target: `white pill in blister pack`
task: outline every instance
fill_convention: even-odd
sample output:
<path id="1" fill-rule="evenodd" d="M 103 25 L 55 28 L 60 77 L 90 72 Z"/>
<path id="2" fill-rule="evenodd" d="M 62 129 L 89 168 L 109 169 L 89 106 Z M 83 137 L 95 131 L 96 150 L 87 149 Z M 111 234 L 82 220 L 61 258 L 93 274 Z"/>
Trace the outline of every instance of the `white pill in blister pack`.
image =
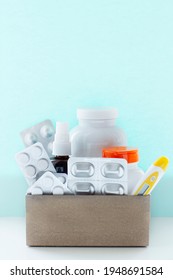
<path id="1" fill-rule="evenodd" d="M 52 151 L 55 129 L 51 121 L 50 120 L 46 120 L 21 132 L 21 136 L 24 143 L 26 147 L 30 146 L 38 142 L 41 142 L 49 156 L 50 157 L 52 157 Z"/>
<path id="2" fill-rule="evenodd" d="M 35 195 L 50 194 L 57 195 L 72 194 L 72 193 L 67 187 L 66 181 L 64 181 L 64 184 L 61 180 L 61 178 L 66 178 L 62 176 L 62 173 L 58 178 L 54 173 L 47 171 L 49 172 L 46 172 L 30 187 L 27 192 L 29 194 Z"/>
<path id="3" fill-rule="evenodd" d="M 76 181 L 72 180 L 73 181 L 68 180 L 68 186 L 71 191 L 75 194 L 91 194 L 91 195 L 100 193 L 99 190 L 98 185 L 98 181 L 89 181 L 91 182 L 82 180 L 77 181 L 76 179 Z"/>
<path id="4" fill-rule="evenodd" d="M 75 157 L 71 157 L 68 161 L 68 185 L 71 190 L 76 194 L 80 193 L 99 194 L 127 194 L 127 162 L 125 159 L 105 158 L 89 158 Z"/>
<path id="5" fill-rule="evenodd" d="M 47 154 L 42 144 L 38 142 L 38 143 L 35 144 L 23 150 L 23 151 L 16 154 L 16 160 L 22 171 L 28 184 L 31 186 L 37 179 L 37 176 L 39 172 L 45 172 L 47 171 L 56 172 L 56 171 Z"/>
<path id="6" fill-rule="evenodd" d="M 67 185 L 68 177 L 69 176 L 65 173 L 52 173 L 65 185 Z"/>
<path id="7" fill-rule="evenodd" d="M 113 194 L 122 195 L 127 193 L 126 188 L 127 190 L 127 183 L 125 182 L 118 182 L 111 181 L 107 182 L 103 182 L 99 184 L 99 189 L 101 190 L 101 194 Z"/>

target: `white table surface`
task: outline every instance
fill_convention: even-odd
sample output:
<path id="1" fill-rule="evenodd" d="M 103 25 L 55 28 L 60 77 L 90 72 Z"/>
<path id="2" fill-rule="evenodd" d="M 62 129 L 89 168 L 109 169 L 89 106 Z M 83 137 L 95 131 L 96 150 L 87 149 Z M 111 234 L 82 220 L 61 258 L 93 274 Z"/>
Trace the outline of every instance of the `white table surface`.
<path id="1" fill-rule="evenodd" d="M 151 218 L 150 235 L 150 245 L 147 247 L 136 247 L 132 248 L 128 247 L 117 247 L 105 248 L 101 247 L 97 248 L 89 247 L 91 248 L 83 247 L 27 247 L 25 243 L 25 218 L 0 218 L 0 259 L 3 260 L 13 259 L 14 260 L 19 259 L 23 260 L 52 259 L 61 260 L 70 259 L 68 260 L 77 259 L 111 259 L 128 259 L 126 260 L 135 259 L 169 259 L 173 260 L 173 218 Z"/>

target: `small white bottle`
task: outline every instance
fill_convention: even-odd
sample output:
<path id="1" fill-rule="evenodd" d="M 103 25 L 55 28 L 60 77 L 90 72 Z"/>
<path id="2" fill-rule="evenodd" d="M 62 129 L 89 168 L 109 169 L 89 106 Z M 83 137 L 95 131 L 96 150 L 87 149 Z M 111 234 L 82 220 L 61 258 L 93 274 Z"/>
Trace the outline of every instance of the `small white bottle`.
<path id="1" fill-rule="evenodd" d="M 71 148 L 71 152 L 72 156 L 79 157 L 102 157 L 102 150 L 104 147 L 115 146 L 119 146 L 126 145 L 126 137 L 123 131 L 115 125 L 115 120 L 117 116 L 117 111 L 112 108 L 107 108 L 103 109 L 77 109 L 77 117 L 79 121 L 79 125 L 73 129 L 70 134 Z"/>
<path id="2" fill-rule="evenodd" d="M 122 147 L 114 147 L 104 148 L 102 152 L 102 156 L 108 158 L 123 158 L 127 160 L 128 164 L 128 195 L 132 195 L 133 193 L 134 188 L 139 180 L 143 177 L 144 173 L 144 171 L 140 168 L 138 166 L 139 158 L 138 149 L 130 147 L 126 147 L 124 146 Z"/>
<path id="3" fill-rule="evenodd" d="M 53 145 L 53 150 L 52 154 L 56 157 L 52 158 L 52 163 L 58 173 L 68 173 L 68 160 L 71 153 L 71 146 L 69 138 L 68 123 L 61 122 L 57 122 L 56 125 L 56 131 L 54 140 Z"/>

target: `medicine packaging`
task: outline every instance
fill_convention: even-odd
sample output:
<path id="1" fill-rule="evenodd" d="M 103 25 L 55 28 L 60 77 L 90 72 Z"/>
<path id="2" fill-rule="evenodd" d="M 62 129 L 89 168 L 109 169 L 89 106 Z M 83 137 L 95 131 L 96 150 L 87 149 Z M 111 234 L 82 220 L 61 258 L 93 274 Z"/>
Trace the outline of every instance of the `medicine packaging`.
<path id="1" fill-rule="evenodd" d="M 122 158 L 127 160 L 128 174 L 128 193 L 130 196 L 133 192 L 134 188 L 139 180 L 143 177 L 144 173 L 144 172 L 138 165 L 139 160 L 139 156 L 138 149 L 133 147 L 119 146 L 115 147 L 108 147 L 103 149 L 102 152 L 102 156 L 105 158 Z"/>
<path id="2" fill-rule="evenodd" d="M 127 161 L 123 159 L 93 158 L 71 157 L 68 162 L 68 187 L 76 194 L 95 194 L 93 193 L 100 194 L 127 194 Z"/>
<path id="3" fill-rule="evenodd" d="M 127 141 L 126 135 L 122 129 L 118 127 L 115 123 L 118 113 L 114 108 L 91 108 L 89 109 L 85 108 L 81 108 L 77 110 L 77 116 L 79 123 L 79 125 L 73 128 L 70 133 L 71 149 L 71 155 L 77 157 L 102 157 L 102 148 L 109 146 L 122 146 L 126 145 Z"/>
<path id="4" fill-rule="evenodd" d="M 67 185 L 67 183 L 68 175 L 65 173 L 59 173 L 50 171 L 62 182 L 62 183 Z M 36 177 L 36 182 L 45 172 L 46 171 L 42 171 L 38 172 L 38 173 Z"/>
<path id="5" fill-rule="evenodd" d="M 34 184 L 38 177 L 39 172 L 45 172 L 47 171 L 56 172 L 56 171 L 47 154 L 42 144 L 38 142 L 39 143 L 34 144 L 31 146 L 16 154 L 16 160 L 20 168 L 21 169 L 28 184 L 30 186 Z"/>
<path id="6" fill-rule="evenodd" d="M 25 146 L 27 147 L 32 145 L 36 143 L 37 142 L 41 142 L 49 156 L 50 157 L 52 157 L 52 151 L 55 129 L 51 121 L 50 120 L 46 120 L 42 122 L 25 130 L 21 132 L 21 136 Z"/>
<path id="7" fill-rule="evenodd" d="M 66 176 L 63 176 L 63 174 L 57 174 L 47 171 L 49 172 L 45 172 L 33 185 L 28 189 L 27 194 L 37 195 L 48 194 L 60 195 L 67 194 L 72 194 L 70 190 L 67 187 L 66 178 L 67 180 Z"/>

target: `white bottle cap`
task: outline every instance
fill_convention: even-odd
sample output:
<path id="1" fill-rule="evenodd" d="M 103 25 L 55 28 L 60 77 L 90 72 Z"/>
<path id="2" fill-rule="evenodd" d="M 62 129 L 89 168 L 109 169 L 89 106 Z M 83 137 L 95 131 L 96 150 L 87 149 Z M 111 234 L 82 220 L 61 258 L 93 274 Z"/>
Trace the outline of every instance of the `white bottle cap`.
<path id="1" fill-rule="evenodd" d="M 66 156 L 71 154 L 71 146 L 69 138 L 68 125 L 68 123 L 62 122 L 57 122 L 56 125 L 56 131 L 54 140 L 53 145 L 53 150 L 52 154 L 58 156 Z"/>
<path id="2" fill-rule="evenodd" d="M 117 117 L 118 113 L 116 109 L 112 108 L 107 108 L 93 109 L 95 108 L 88 109 L 82 108 L 77 110 L 77 117 L 78 119 L 89 120 L 98 120 L 115 119 Z"/>

